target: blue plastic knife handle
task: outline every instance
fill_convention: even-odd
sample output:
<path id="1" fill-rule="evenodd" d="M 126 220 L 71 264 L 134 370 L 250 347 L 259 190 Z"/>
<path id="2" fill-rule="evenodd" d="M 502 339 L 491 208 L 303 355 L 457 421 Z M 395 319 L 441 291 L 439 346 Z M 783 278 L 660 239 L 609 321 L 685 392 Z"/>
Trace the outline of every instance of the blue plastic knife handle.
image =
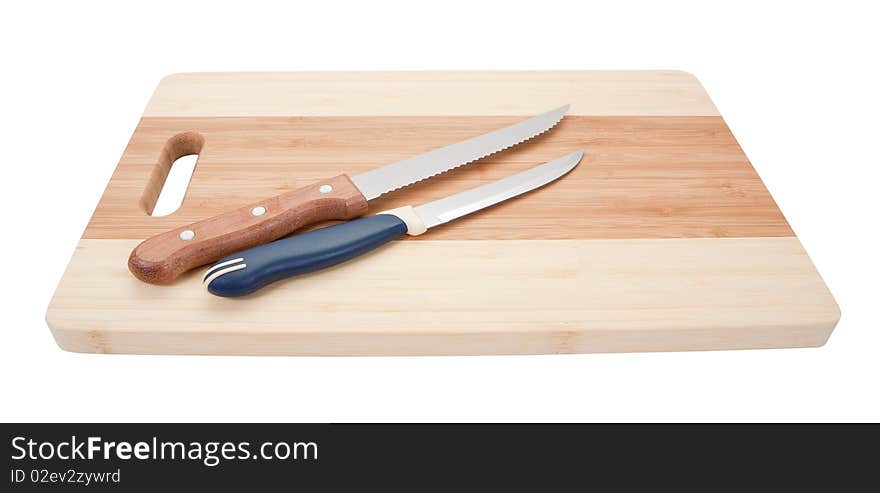
<path id="1" fill-rule="evenodd" d="M 235 297 L 247 295 L 269 284 L 285 278 L 327 268 L 368 252 L 407 233 L 407 223 L 393 214 L 378 214 L 270 242 L 221 259 L 209 269 L 204 279 L 211 294 L 226 297 Z"/>

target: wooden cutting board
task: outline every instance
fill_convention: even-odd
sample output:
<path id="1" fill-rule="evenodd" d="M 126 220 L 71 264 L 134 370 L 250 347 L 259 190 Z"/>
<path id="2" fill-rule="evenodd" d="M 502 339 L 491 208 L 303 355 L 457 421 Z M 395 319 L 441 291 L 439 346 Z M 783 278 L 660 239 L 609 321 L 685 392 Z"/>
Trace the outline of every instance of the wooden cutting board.
<path id="1" fill-rule="evenodd" d="M 513 354 L 803 347 L 824 345 L 839 318 L 839 309 L 799 242 L 703 88 L 691 74 L 675 71 L 569 72 L 188 73 L 165 77 L 157 88 L 88 225 L 48 309 L 47 320 L 60 347 L 69 351 L 107 353 L 330 355 Z M 200 282 L 203 268 L 184 276 L 171 286 L 147 285 L 130 276 L 125 263 L 131 250 L 146 237 L 343 172 L 354 174 L 499 127 L 569 102 L 572 109 L 557 127 L 526 144 L 379 198 L 370 204 L 373 212 L 432 200 L 509 175 L 583 147 L 586 157 L 570 175 L 538 191 L 385 248 L 332 269 L 274 285 L 244 299 L 223 299 L 208 294 Z M 200 156 L 182 207 L 166 218 L 149 215 L 172 161 L 191 152 Z"/>

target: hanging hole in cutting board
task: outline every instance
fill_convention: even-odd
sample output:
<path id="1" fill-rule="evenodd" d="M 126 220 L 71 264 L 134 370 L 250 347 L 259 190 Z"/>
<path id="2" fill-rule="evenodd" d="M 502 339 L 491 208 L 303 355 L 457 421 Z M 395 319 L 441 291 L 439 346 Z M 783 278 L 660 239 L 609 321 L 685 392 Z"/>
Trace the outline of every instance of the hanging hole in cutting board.
<path id="1" fill-rule="evenodd" d="M 196 132 L 184 132 L 170 138 L 163 149 L 159 160 L 154 168 L 140 201 L 142 209 L 151 216 L 166 216 L 176 211 L 182 203 L 185 196 L 204 142 L 204 138 Z"/>
<path id="2" fill-rule="evenodd" d="M 171 166 L 151 214 L 153 216 L 166 216 L 176 211 L 180 206 L 186 193 L 188 186 L 198 158 L 198 154 L 189 154 L 176 159 Z"/>

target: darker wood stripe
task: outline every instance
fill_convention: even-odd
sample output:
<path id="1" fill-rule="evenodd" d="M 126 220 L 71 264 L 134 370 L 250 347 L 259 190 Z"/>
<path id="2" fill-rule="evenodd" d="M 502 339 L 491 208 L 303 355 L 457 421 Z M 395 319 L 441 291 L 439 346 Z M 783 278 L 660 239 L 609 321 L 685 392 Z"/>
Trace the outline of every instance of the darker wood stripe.
<path id="1" fill-rule="evenodd" d="M 439 228 L 419 238 L 430 240 L 455 239 L 554 239 L 752 237 L 795 236 L 721 117 L 603 117 L 569 116 L 553 130 L 525 144 L 371 201 L 371 212 L 433 200 L 523 170 L 582 147 L 587 152 L 583 161 L 570 175 L 540 190 Z M 83 238 L 140 239 L 344 172 L 351 175 L 517 121 L 516 117 L 233 117 L 225 118 L 142 118 L 85 232 Z M 198 132 L 205 140 L 184 204 L 170 217 L 150 217 L 139 204 L 169 139 L 184 132 Z"/>

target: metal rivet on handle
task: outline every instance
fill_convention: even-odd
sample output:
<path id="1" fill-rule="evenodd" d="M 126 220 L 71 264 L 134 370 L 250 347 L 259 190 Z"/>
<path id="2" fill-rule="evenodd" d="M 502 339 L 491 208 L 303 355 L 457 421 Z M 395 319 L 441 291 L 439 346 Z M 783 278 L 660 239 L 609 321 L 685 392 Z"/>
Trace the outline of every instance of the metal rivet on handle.
<path id="1" fill-rule="evenodd" d="M 179 238 L 184 241 L 188 241 L 194 239 L 195 235 L 194 231 L 190 230 L 184 230 L 179 234 Z"/>
<path id="2" fill-rule="evenodd" d="M 319 187 L 319 192 L 324 194 L 328 193 L 332 191 L 332 186 L 326 184 Z"/>
<path id="3" fill-rule="evenodd" d="M 251 211 L 252 216 L 260 216 L 266 213 L 266 208 L 262 206 L 256 206 L 258 207 L 254 207 Z"/>

